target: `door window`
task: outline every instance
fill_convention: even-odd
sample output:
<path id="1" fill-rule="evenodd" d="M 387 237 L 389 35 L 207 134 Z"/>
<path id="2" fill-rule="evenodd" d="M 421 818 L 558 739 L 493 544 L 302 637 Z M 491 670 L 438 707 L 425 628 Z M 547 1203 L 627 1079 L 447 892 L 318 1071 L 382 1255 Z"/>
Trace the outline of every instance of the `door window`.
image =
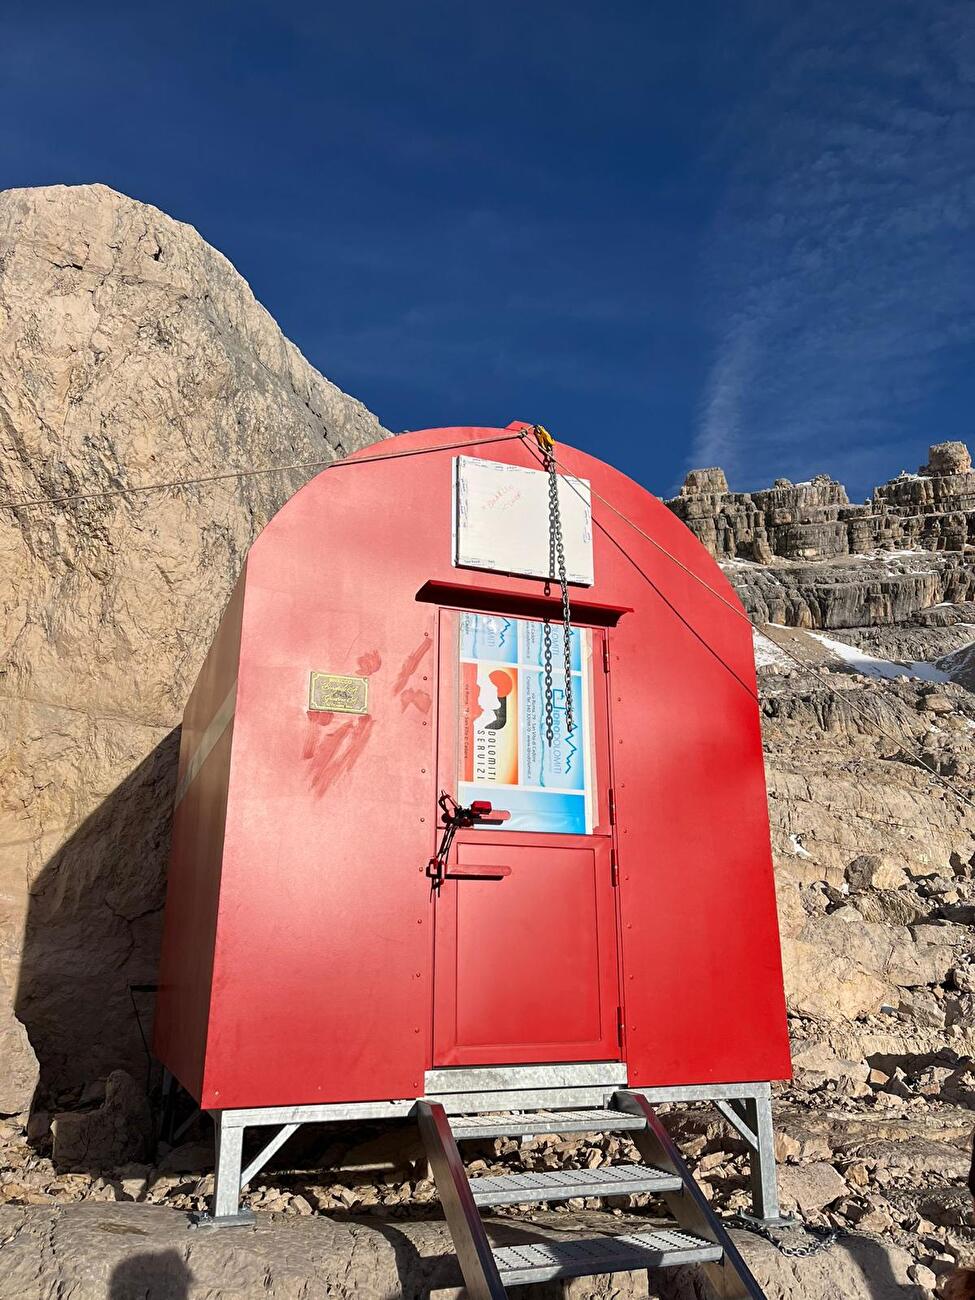
<path id="1" fill-rule="evenodd" d="M 595 773 L 592 749 L 591 635 L 588 629 L 573 627 L 571 635 L 571 671 L 574 726 L 571 734 L 566 730 L 564 651 L 564 633 L 560 624 L 551 623 L 553 718 L 554 737 L 550 746 L 546 738 L 543 622 L 463 612 L 458 619 L 459 745 L 458 798 L 463 805 L 482 798 L 511 813 L 504 830 L 590 835 L 594 825 Z"/>

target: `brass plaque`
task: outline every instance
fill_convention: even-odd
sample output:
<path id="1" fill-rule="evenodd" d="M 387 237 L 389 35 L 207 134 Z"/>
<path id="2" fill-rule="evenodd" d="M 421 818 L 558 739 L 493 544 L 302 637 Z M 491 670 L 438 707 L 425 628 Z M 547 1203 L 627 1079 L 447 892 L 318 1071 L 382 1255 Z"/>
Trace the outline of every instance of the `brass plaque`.
<path id="1" fill-rule="evenodd" d="M 338 712 L 363 715 L 368 713 L 368 678 L 330 674 L 322 672 L 312 671 L 310 675 L 309 698 L 308 711 Z"/>

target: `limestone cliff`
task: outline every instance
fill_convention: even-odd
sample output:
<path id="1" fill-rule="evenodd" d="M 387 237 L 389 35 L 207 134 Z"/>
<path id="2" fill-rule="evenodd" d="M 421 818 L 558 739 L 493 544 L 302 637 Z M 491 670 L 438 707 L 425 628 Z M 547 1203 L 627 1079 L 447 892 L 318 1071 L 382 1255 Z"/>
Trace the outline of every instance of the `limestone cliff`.
<path id="1" fill-rule="evenodd" d="M 249 545 L 267 520 L 315 470 L 225 480 L 188 488 L 0 511 L 0 707 L 6 744 L 0 816 L 0 1113 L 25 1110 L 36 1082 L 36 1067 L 20 1019 L 37 1054 L 45 1091 L 75 1088 L 119 1065 L 142 1069 L 142 1047 L 126 985 L 154 979 L 177 737 L 183 703 Z M 231 264 L 188 226 L 100 185 L 8 191 L 0 195 L 0 501 L 58 497 L 266 465 L 330 459 L 385 436 L 374 415 L 321 376 L 288 341 Z"/>
<path id="2" fill-rule="evenodd" d="M 741 559 L 770 564 L 775 556 L 794 561 L 830 559 L 898 548 L 959 551 L 975 546 L 975 474 L 967 447 L 959 441 L 932 445 L 928 460 L 915 475 L 905 472 L 875 489 L 869 502 L 851 505 L 845 487 L 824 474 L 798 484 L 778 478 L 771 488 L 747 492 L 730 492 L 724 472 L 718 468 L 691 470 L 678 496 L 666 503 L 719 559 Z"/>
<path id="3" fill-rule="evenodd" d="M 930 624 L 955 621 L 953 615 L 936 610 L 975 599 L 975 476 L 967 446 L 957 441 L 931 446 L 928 460 L 916 474 L 904 473 L 875 489 L 869 502 L 853 506 L 843 485 L 822 474 L 799 485 L 780 478 L 768 489 L 736 493 L 729 491 L 724 472 L 717 468 L 690 471 L 678 496 L 666 503 L 726 567 L 753 621 L 823 629 L 903 624 L 914 619 Z"/>

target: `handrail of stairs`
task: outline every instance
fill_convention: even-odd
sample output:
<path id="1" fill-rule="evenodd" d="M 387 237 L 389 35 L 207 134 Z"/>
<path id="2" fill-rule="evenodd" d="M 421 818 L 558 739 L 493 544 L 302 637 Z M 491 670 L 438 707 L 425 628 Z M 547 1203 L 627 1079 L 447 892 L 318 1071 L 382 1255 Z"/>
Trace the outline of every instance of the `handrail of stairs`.
<path id="1" fill-rule="evenodd" d="M 673 1216 L 682 1228 L 720 1246 L 723 1252 L 723 1263 L 707 1266 L 709 1270 L 716 1270 L 721 1295 L 729 1300 L 767 1300 L 766 1296 L 732 1240 L 720 1218 L 714 1211 L 652 1104 L 640 1092 L 616 1091 L 613 1100 L 614 1107 L 626 1113 L 643 1117 L 647 1127 L 630 1133 L 644 1160 L 679 1177 L 683 1185 L 683 1193 L 665 1194 L 664 1198 Z"/>
<path id="2" fill-rule="evenodd" d="M 466 1287 L 470 1300 L 507 1300 L 507 1295 L 482 1221 L 443 1104 L 420 1099 L 416 1108 L 416 1117 Z"/>

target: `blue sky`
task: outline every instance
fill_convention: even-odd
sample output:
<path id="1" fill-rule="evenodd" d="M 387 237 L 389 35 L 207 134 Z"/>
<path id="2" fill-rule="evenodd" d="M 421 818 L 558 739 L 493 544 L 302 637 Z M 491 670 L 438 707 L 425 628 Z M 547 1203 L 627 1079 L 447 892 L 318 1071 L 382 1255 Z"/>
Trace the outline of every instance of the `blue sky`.
<path id="1" fill-rule="evenodd" d="M 721 463 L 739 489 L 828 470 L 861 496 L 873 483 L 922 462 L 928 441 L 969 435 L 975 403 L 975 7 L 967 0 L 745 0 L 676 5 L 644 1 L 517 0 L 329 3 L 116 5 L 5 4 L 0 50 L 0 187 L 102 181 L 194 225 L 232 260 L 288 334 L 327 376 L 366 402 L 391 429 L 539 420 L 562 438 L 610 460 L 666 496 L 692 465 Z"/>

